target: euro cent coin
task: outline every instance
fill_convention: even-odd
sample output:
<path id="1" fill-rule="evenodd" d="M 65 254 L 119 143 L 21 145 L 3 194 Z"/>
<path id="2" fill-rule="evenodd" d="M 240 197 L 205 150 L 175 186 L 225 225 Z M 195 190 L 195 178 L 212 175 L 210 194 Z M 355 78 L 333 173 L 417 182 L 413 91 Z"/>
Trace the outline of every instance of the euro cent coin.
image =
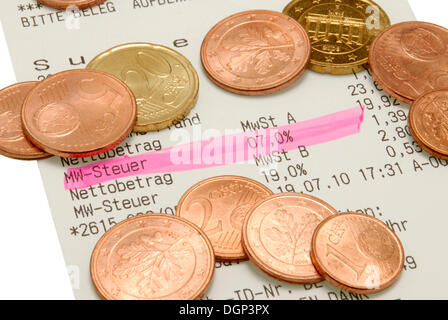
<path id="1" fill-rule="evenodd" d="M 411 106 L 409 117 L 409 123 L 411 128 L 411 132 L 416 142 L 427 152 L 440 158 L 448 159 L 448 89 L 446 90 L 441 90 L 428 92 L 417 99 Z"/>
<path id="2" fill-rule="evenodd" d="M 37 2 L 46 6 L 49 7 L 60 10 L 66 10 L 66 9 L 71 7 L 80 9 L 84 9 L 92 7 L 100 4 L 106 1 L 107 0 L 37 0 Z"/>
<path id="3" fill-rule="evenodd" d="M 235 261 L 246 260 L 247 256 L 244 251 L 242 245 L 242 228 L 244 220 L 249 211 L 256 203 L 273 194 L 271 190 L 259 182 L 244 177 L 234 176 L 220 176 L 204 180 L 191 187 L 182 197 L 179 202 L 177 209 L 177 215 L 186 219 L 194 223 L 204 231 L 212 242 L 215 254 L 217 259 L 223 261 Z"/>
<path id="4" fill-rule="evenodd" d="M 391 23 L 385 11 L 375 2 L 368 0 L 321 0 L 317 1 L 311 0 L 292 0 L 285 8 L 283 12 L 298 21 L 306 30 L 311 40 L 311 56 L 310 69 L 316 72 L 342 75 L 365 70 L 364 66 L 368 61 L 369 48 L 375 37 Z"/>
<path id="5" fill-rule="evenodd" d="M 376 293 L 389 287 L 397 280 L 403 269 L 404 263 L 404 252 L 402 244 L 396 234 L 381 221 L 365 214 L 355 213 L 344 213 L 327 218 L 317 228 L 313 236 L 312 245 L 312 259 L 317 269 L 327 281 L 340 288 L 347 291 L 362 294 Z"/>
<path id="6" fill-rule="evenodd" d="M 23 130 L 21 116 L 22 106 L 25 99 L 28 94 L 39 82 L 24 82 L 22 83 L 18 83 L 5 88 L 0 91 L 0 154 L 11 158 L 23 160 L 35 160 L 50 157 L 51 155 L 38 148 L 29 141 L 25 136 Z"/>
<path id="7" fill-rule="evenodd" d="M 375 38 L 369 54 L 369 64 L 373 75 L 378 84 L 392 96 L 410 104 L 423 94 L 430 91 L 448 88 L 448 29 L 429 23 L 412 21 L 396 24 L 386 29 Z"/>
<path id="8" fill-rule="evenodd" d="M 90 268 L 92 280 L 99 295 L 105 300 L 191 300 L 200 299 L 205 293 L 211 281 L 215 265 L 213 250 L 210 242 L 203 232 L 191 223 L 181 218 L 168 215 L 158 215 L 150 214 L 129 219 L 118 224 L 105 233 L 98 242 L 92 254 Z"/>
<path id="9" fill-rule="evenodd" d="M 178 52 L 167 47 L 148 43 L 131 43 L 117 46 L 98 55 L 87 65 L 87 69 L 91 69 L 103 71 L 118 77 L 130 87 L 136 97 L 138 108 L 138 116 L 134 131 L 141 132 L 160 130 L 175 124 L 187 116 L 196 103 L 198 97 L 199 83 L 197 72 L 188 59 Z"/>
<path id="10" fill-rule="evenodd" d="M 292 283 L 305 284 L 320 282 L 324 279 L 316 270 L 311 260 L 310 254 L 311 248 L 311 239 L 316 228 L 325 218 L 338 213 L 335 209 L 321 200 L 311 196 L 300 194 L 289 193 L 274 195 L 258 203 L 247 216 L 243 226 L 243 245 L 250 260 L 260 269 L 275 278 Z"/>
<path id="11" fill-rule="evenodd" d="M 120 80 L 108 74 L 99 71 L 85 70 L 71 70 L 56 74 L 44 80 L 31 90 L 24 103 L 22 111 L 23 128 L 27 136 L 35 145 L 49 153 L 64 157 L 85 157 L 105 152 L 122 142 L 132 130 L 136 120 L 137 107 L 135 99 L 130 89 Z"/>
<path id="12" fill-rule="evenodd" d="M 309 39 L 303 27 L 293 19 L 283 14 L 271 11 L 256 10 L 238 13 L 221 21 L 210 30 L 204 39 L 201 50 L 201 57 L 202 63 L 210 79 L 217 85 L 224 89 L 234 93 L 245 95 L 264 95 L 279 91 L 293 84 L 304 72 L 309 62 L 311 49 Z"/>

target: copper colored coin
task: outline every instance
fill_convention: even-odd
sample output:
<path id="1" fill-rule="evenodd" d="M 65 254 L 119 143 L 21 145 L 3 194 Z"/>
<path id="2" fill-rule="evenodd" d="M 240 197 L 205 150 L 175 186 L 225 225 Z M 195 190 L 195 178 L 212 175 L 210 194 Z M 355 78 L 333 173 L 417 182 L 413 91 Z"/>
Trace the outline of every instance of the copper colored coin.
<path id="1" fill-rule="evenodd" d="M 222 88 L 234 93 L 246 95 L 264 95 L 279 91 L 293 84 L 303 73 L 306 69 L 310 60 L 311 46 L 309 38 L 304 28 L 297 22 L 286 15 L 277 12 L 260 10 L 254 10 L 235 14 L 221 21 L 211 29 L 204 39 L 201 50 L 201 57 L 203 65 L 208 75 L 213 82 Z"/>
<path id="2" fill-rule="evenodd" d="M 405 97 L 400 95 L 396 92 L 394 91 L 384 83 L 380 83 L 377 79 L 377 78 L 373 72 L 371 72 L 372 75 L 375 80 L 379 86 L 383 89 L 386 94 L 400 102 L 402 102 L 409 105 L 412 104 L 413 101 Z"/>
<path id="3" fill-rule="evenodd" d="M 429 147 L 430 146 L 425 145 L 422 141 L 418 139 L 418 135 L 416 135 L 412 126 L 411 122 L 409 122 L 409 126 L 410 132 L 416 144 L 424 151 L 433 156 L 437 158 L 448 160 L 448 156 L 437 152 Z"/>
<path id="4" fill-rule="evenodd" d="M 200 229 L 184 219 L 168 215 L 157 215 L 149 214 L 125 220 L 112 228 L 99 240 L 92 254 L 90 268 L 92 280 L 99 294 L 105 300 L 189 300 L 200 299 L 205 293 L 211 281 L 214 271 L 215 261 L 212 247 L 209 240 Z"/>
<path id="5" fill-rule="evenodd" d="M 39 82 L 22 82 L 5 88 L 0 91 L 0 153 L 11 158 L 25 160 L 33 160 L 46 158 L 52 156 L 33 145 L 25 136 L 22 129 L 21 112 L 23 103 L 30 90 L 34 88 Z"/>
<path id="6" fill-rule="evenodd" d="M 243 245 L 251 261 L 264 272 L 280 280 L 301 284 L 321 282 L 323 279 L 316 270 L 310 258 L 311 242 L 313 232 L 320 222 L 329 216 L 337 214 L 336 210 L 326 203 L 314 197 L 301 194 L 288 193 L 274 195 L 257 204 L 246 218 L 243 228 Z"/>
<path id="7" fill-rule="evenodd" d="M 448 88 L 448 29 L 432 24 L 423 22 L 404 22 L 389 27 L 377 36 L 372 44 L 369 55 L 369 64 L 375 79 L 390 95 L 397 98 L 403 97 L 405 102 L 410 103 L 426 92 L 444 88 Z"/>
<path id="8" fill-rule="evenodd" d="M 56 74 L 38 84 L 28 95 L 23 105 L 22 116 L 24 130 L 28 138 L 37 146 L 51 154 L 67 157 L 86 157 L 104 152 L 114 147 L 124 140 L 131 131 L 136 121 L 137 108 L 135 99 L 130 89 L 121 81 L 115 77 L 99 71 L 87 70 L 71 70 Z"/>
<path id="9" fill-rule="evenodd" d="M 179 202 L 177 209 L 177 216 L 185 218 L 199 226 L 207 235 L 212 243 L 217 260 L 233 261 L 244 260 L 247 258 L 242 246 L 242 228 L 244 220 L 250 209 L 259 201 L 271 195 L 272 191 L 259 182 L 244 177 L 234 176 L 219 176 L 202 181 L 193 186 L 184 194 Z"/>
<path id="10" fill-rule="evenodd" d="M 409 115 L 409 123 L 412 130 L 412 135 L 417 143 L 431 154 L 446 159 L 448 158 L 448 89 L 446 90 L 442 90 L 429 92 L 423 95 L 412 104 Z"/>
<path id="11" fill-rule="evenodd" d="M 98 5 L 106 1 L 107 0 L 37 0 L 37 2 L 46 6 L 49 7 L 60 10 L 64 10 L 68 8 L 69 7 L 76 7 L 80 9 L 84 9 Z"/>
<path id="12" fill-rule="evenodd" d="M 402 271 L 404 264 L 404 252 L 401 242 L 394 232 L 389 229 L 383 222 L 368 215 L 357 213 L 346 213 L 329 217 L 320 224 L 313 235 L 311 256 L 316 268 L 324 277 L 327 281 L 344 290 L 361 294 L 367 294 L 379 292 L 391 286 L 398 278 Z"/>

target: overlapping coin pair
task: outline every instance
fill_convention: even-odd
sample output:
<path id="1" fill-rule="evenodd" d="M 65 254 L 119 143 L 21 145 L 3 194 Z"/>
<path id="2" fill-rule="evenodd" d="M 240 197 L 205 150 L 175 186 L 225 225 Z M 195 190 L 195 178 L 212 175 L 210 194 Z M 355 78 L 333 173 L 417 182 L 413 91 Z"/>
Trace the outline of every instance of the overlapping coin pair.
<path id="1" fill-rule="evenodd" d="M 390 95 L 398 100 L 411 105 L 408 119 L 411 134 L 420 147 L 433 156 L 448 160 L 448 29 L 432 24 L 423 22 L 405 22 L 391 26 L 378 35 L 371 47 L 369 58 L 369 62 L 372 74 L 380 86 Z"/>
<path id="2" fill-rule="evenodd" d="M 279 280 L 297 284 L 310 284 L 326 280 L 347 291 L 365 294 L 378 292 L 391 286 L 398 278 L 402 271 L 404 263 L 404 250 L 399 238 L 381 221 L 361 213 L 340 213 L 326 202 L 308 195 L 292 193 L 276 194 L 259 182 L 241 176 L 220 176 L 207 179 L 196 184 L 186 191 L 178 203 L 176 217 L 164 215 L 145 215 L 127 220 L 113 227 L 100 239 L 93 252 L 91 260 L 91 276 L 100 296 L 105 299 L 200 299 L 212 281 L 215 261 L 242 261 L 247 259 L 267 274 Z"/>
<path id="3" fill-rule="evenodd" d="M 196 104 L 199 88 L 199 82 L 197 72 L 188 60 L 176 51 L 160 45 L 145 43 L 133 43 L 118 46 L 101 53 L 88 64 L 86 69 L 64 71 L 51 76 L 41 82 L 27 82 L 15 84 L 0 91 L 0 153 L 9 157 L 26 160 L 40 159 L 55 155 L 63 157 L 86 157 L 105 152 L 121 143 L 132 131 L 139 132 L 157 131 L 169 127 L 185 117 Z"/>
<path id="4" fill-rule="evenodd" d="M 294 0 L 285 7 L 282 13 L 263 10 L 256 10 L 237 13 L 217 23 L 207 34 L 202 45 L 201 56 L 204 69 L 214 83 L 228 91 L 245 95 L 262 95 L 274 93 L 290 86 L 298 80 L 308 67 L 315 72 L 342 75 L 365 70 L 370 45 L 378 33 L 391 24 L 386 13 L 374 1 L 316 1 Z M 375 6 L 378 16 L 372 29 L 365 25 L 369 20 L 369 9 Z"/>

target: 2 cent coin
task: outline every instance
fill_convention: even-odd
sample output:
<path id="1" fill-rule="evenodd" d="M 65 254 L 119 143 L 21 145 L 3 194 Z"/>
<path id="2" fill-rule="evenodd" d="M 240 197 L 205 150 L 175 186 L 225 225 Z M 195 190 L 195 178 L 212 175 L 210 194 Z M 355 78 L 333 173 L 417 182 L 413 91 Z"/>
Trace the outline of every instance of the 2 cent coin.
<path id="1" fill-rule="evenodd" d="M 100 296 L 106 300 L 189 300 L 200 299 L 206 291 L 211 281 L 215 265 L 213 249 L 209 240 L 199 228 L 184 219 L 168 215 L 157 215 L 149 214 L 125 220 L 112 228 L 99 240 L 92 254 L 90 268 L 92 280 Z"/>

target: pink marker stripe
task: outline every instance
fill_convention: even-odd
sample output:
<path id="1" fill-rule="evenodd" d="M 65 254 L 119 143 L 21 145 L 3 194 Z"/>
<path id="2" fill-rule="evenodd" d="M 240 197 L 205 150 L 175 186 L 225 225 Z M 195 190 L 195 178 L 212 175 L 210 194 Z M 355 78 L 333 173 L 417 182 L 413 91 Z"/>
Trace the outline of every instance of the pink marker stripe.
<path id="1" fill-rule="evenodd" d="M 214 167 L 239 163 L 254 159 L 254 157 L 267 156 L 276 151 L 288 151 L 296 149 L 300 146 L 310 146 L 329 142 L 359 133 L 364 116 L 364 109 L 357 107 L 329 115 L 280 127 L 250 132 L 244 132 L 180 145 L 131 157 L 127 156 L 119 157 L 75 168 L 68 169 L 64 178 L 64 185 L 66 190 L 86 188 L 104 182 L 136 175 L 187 171 Z"/>

